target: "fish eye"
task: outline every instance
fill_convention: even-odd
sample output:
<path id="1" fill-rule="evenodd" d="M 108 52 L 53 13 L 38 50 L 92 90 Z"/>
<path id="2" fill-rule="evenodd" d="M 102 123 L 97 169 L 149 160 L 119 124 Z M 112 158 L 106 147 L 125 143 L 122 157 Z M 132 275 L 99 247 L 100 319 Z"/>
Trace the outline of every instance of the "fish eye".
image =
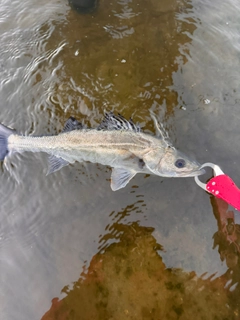
<path id="1" fill-rule="evenodd" d="M 177 168 L 181 168 L 185 167 L 186 163 L 184 159 L 177 159 L 175 163 L 175 165 Z"/>

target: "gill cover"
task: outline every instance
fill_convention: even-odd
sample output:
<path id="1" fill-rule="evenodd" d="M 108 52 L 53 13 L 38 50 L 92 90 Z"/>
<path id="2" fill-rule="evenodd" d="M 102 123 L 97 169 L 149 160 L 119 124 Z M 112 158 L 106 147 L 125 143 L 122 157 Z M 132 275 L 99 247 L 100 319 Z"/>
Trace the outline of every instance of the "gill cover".
<path id="1" fill-rule="evenodd" d="M 143 160 L 148 170 L 154 174 L 158 175 L 162 172 L 159 171 L 160 164 L 165 152 L 165 148 L 161 149 L 157 148 L 154 149 L 152 148 L 148 150 L 143 157 Z"/>

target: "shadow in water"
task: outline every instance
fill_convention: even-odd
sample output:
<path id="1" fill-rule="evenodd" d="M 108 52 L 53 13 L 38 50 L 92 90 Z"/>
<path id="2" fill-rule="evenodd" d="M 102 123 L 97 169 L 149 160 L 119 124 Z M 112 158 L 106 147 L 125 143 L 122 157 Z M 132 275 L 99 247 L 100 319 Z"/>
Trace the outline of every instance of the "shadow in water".
<path id="1" fill-rule="evenodd" d="M 61 292 L 67 295 L 62 299 L 54 298 L 51 307 L 42 318 L 42 320 L 89 319 L 193 319 L 238 319 L 239 305 L 238 306 L 239 286 L 236 288 L 239 276 L 239 248 L 237 243 L 239 238 L 238 227 L 234 224 L 234 220 L 223 203 L 216 203 L 216 199 L 212 198 L 213 211 L 218 223 L 218 230 L 214 236 L 214 246 L 218 245 L 221 259 L 225 258 L 229 269 L 224 275 L 218 277 L 214 274 L 208 277 L 204 274 L 199 278 L 195 272 L 186 272 L 179 268 L 166 268 L 161 257 L 161 253 L 164 249 L 152 235 L 154 228 L 140 226 L 139 222 L 132 222 L 127 224 L 121 223 L 131 209 L 128 205 L 124 210 L 115 214 L 114 221 L 112 225 L 106 227 L 106 234 L 100 238 L 99 252 L 93 256 L 88 267 L 84 267 L 79 279 L 71 287 L 65 286 Z M 108 242 L 114 238 L 116 242 Z"/>
<path id="2" fill-rule="evenodd" d="M 69 3 L 71 7 L 75 10 L 80 13 L 90 13 L 94 11 L 96 9 L 97 5 L 97 0 L 68 0 Z"/>

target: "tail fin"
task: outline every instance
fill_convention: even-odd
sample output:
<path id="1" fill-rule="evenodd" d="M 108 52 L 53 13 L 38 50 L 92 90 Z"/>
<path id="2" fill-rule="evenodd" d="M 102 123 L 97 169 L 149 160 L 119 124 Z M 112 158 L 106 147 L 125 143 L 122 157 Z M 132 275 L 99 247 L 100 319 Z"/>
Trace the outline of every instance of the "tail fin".
<path id="1" fill-rule="evenodd" d="M 12 134 L 16 133 L 16 131 L 5 126 L 1 124 L 0 125 L 0 161 L 3 161 L 5 157 L 8 153 L 8 137 Z"/>

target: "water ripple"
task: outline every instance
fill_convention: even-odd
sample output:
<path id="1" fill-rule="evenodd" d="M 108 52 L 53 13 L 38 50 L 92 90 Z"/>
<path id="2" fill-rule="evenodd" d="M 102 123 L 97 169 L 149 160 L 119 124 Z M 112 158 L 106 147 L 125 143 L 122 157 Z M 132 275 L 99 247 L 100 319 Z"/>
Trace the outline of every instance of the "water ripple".
<path id="1" fill-rule="evenodd" d="M 133 34 L 134 33 L 134 29 L 133 27 L 129 28 L 128 26 L 124 26 L 116 27 L 109 25 L 107 25 L 103 27 L 106 31 L 107 32 L 113 37 L 111 38 L 117 39 L 121 39 L 121 38 L 129 36 Z"/>

